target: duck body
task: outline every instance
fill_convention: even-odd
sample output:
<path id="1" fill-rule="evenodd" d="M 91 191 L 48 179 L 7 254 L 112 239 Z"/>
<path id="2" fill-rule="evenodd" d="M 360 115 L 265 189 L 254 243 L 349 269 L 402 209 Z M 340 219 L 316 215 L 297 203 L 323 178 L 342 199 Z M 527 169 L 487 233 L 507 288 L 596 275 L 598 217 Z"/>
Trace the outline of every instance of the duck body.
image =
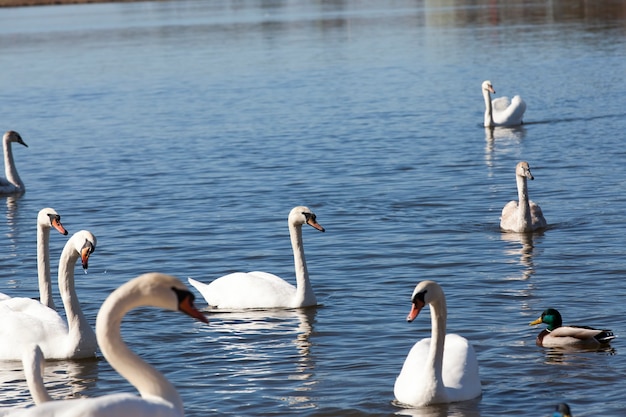
<path id="1" fill-rule="evenodd" d="M 530 325 L 535 325 L 543 323 L 549 326 L 540 332 L 536 339 L 536 345 L 544 347 L 565 347 L 569 346 L 592 347 L 606 346 L 616 337 L 612 331 L 607 329 L 598 329 L 586 326 L 574 326 L 570 325 L 566 326 L 562 326 L 562 318 L 558 310 L 551 308 L 545 310 L 538 319 L 530 323 Z"/>

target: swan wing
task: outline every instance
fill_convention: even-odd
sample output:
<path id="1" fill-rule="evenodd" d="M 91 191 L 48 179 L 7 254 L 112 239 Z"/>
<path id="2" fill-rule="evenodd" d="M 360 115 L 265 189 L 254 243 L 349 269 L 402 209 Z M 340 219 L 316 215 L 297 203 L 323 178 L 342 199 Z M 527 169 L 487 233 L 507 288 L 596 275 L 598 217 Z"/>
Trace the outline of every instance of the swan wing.
<path id="1" fill-rule="evenodd" d="M 451 402 L 462 401 L 478 397 L 482 391 L 479 373 L 479 367 L 475 352 L 468 340 L 461 336 L 456 334 L 447 334 L 445 341 L 442 375 L 443 380 L 448 393 L 448 397 Z"/>
<path id="2" fill-rule="evenodd" d="M 276 275 L 259 271 L 241 272 L 232 273 L 219 278 L 208 284 L 200 283 L 190 278 L 189 283 L 195 287 L 203 296 L 210 306 L 222 309 L 276 308 L 283 307 L 290 307 L 296 292 L 296 288 Z"/>
<path id="3" fill-rule="evenodd" d="M 518 201 L 512 200 L 505 205 L 502 210 L 500 222 L 500 228 L 507 230 L 515 230 L 517 226 L 518 208 Z"/>
<path id="4" fill-rule="evenodd" d="M 394 385 L 394 394 L 397 400 L 405 404 L 417 406 L 429 403 L 436 393 L 437 388 L 437 384 L 434 379 L 434 375 L 430 378 L 426 377 L 422 371 L 425 367 L 430 350 L 431 338 L 428 338 L 420 340 L 414 344 L 406 357 L 400 373 L 397 378 Z"/>
<path id="5" fill-rule="evenodd" d="M 519 125 L 523 123 L 523 118 L 526 108 L 526 103 L 522 100 L 520 96 L 514 96 L 512 100 L 510 100 L 506 97 L 502 97 L 492 100 L 493 110 L 493 120 L 496 125 L 509 126 Z"/>
<path id="6" fill-rule="evenodd" d="M 534 229 L 543 228 L 547 227 L 547 222 L 543 215 L 542 210 L 539 205 L 532 201 L 530 201 L 529 204 L 530 207 L 532 224 Z"/>
<path id="7" fill-rule="evenodd" d="M 68 335 L 68 326 L 57 312 L 33 299 L 20 297 L 14 297 L 0 302 L 0 321 L 2 325 L 0 329 L 0 359 L 9 360 L 21 360 L 24 348 L 34 343 L 39 344 L 46 358 L 59 358 L 59 350 L 65 346 L 62 339 Z"/>

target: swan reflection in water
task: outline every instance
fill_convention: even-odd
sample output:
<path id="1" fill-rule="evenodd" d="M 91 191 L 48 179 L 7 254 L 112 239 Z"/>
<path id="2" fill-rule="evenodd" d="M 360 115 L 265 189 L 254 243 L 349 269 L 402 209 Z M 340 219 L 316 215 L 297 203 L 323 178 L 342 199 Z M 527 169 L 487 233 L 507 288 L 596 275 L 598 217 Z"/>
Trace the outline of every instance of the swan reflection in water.
<path id="1" fill-rule="evenodd" d="M 422 417 L 481 417 L 479 406 L 481 397 L 471 400 L 453 403 L 431 405 L 417 408 L 404 408 L 396 412 L 395 415 L 401 416 Z"/>
<path id="2" fill-rule="evenodd" d="M 313 377 L 315 365 L 311 357 L 311 343 L 310 338 L 317 311 L 316 307 L 295 309 L 242 310 L 226 312 L 210 308 L 205 311 L 212 325 L 204 331 L 209 339 L 212 353 L 206 359 L 202 366 L 228 376 L 228 384 L 218 384 L 215 393 L 230 396 L 235 392 L 243 393 L 270 392 L 276 389 L 281 402 L 286 402 L 291 409 L 308 409 L 317 407 L 309 393 L 317 382 Z"/>
<path id="3" fill-rule="evenodd" d="M 523 140 L 526 135 L 526 129 L 522 126 L 515 127 L 485 127 L 485 159 L 486 165 L 491 169 L 493 167 L 495 151 L 506 154 L 512 152 L 519 153 L 519 148 L 517 145 Z M 493 176 L 493 174 L 490 170 L 489 177 Z"/>
<path id="4" fill-rule="evenodd" d="M 536 239 L 541 239 L 543 236 L 543 232 L 525 233 L 501 233 L 501 239 L 506 242 L 511 243 L 504 248 L 504 253 L 508 256 L 519 258 L 519 263 L 522 268 L 522 277 L 508 277 L 507 280 L 527 280 L 535 273 L 535 269 L 533 259 L 535 246 L 533 241 Z"/>
<path id="5" fill-rule="evenodd" d="M 95 388 L 98 374 L 98 361 L 94 359 L 53 361 L 46 361 L 43 378 L 47 389 L 51 397 L 55 400 L 72 399 L 90 396 L 89 390 Z M 22 361 L 0 361 L 0 406 L 0 416 L 5 408 L 20 407 L 31 407 L 34 403 L 26 383 Z"/>

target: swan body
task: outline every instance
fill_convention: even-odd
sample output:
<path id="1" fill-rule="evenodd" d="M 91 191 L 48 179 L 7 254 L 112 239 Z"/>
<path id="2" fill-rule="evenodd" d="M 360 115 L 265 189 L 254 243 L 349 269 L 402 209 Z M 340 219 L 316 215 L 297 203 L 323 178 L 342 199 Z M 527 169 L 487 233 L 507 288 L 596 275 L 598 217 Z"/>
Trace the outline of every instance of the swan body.
<path id="1" fill-rule="evenodd" d="M 96 237 L 89 232 L 84 230 L 75 233 L 67 242 L 60 257 L 58 275 L 59 289 L 62 295 L 67 322 L 54 310 L 31 298 L 14 297 L 0 302 L 0 360 L 17 360 L 21 359 L 24 348 L 34 343 L 39 345 L 46 359 L 75 359 L 95 357 L 97 346 L 95 334 L 83 314 L 74 287 L 74 268 L 79 256 L 84 269 L 88 268 L 88 260 L 96 245 Z"/>
<path id="2" fill-rule="evenodd" d="M 516 179 L 518 194 L 518 201 L 512 200 L 504 206 L 501 215 L 500 226 L 504 231 L 517 232 L 532 232 L 547 227 L 547 222 L 543 215 L 541 208 L 534 202 L 529 199 L 527 180 L 534 180 L 528 162 L 522 161 L 516 165 Z"/>
<path id="3" fill-rule="evenodd" d="M 480 396 L 482 391 L 478 364 L 474 350 L 470 343 L 464 337 L 454 334 L 446 334 L 447 307 L 443 289 L 434 281 L 422 281 L 415 288 L 412 298 L 412 308 L 407 318 L 408 322 L 412 322 L 426 304 L 430 306 L 432 329 L 431 338 L 418 341 L 409 352 L 394 387 L 394 393 L 397 400 L 406 405 L 419 407 L 434 404 L 448 403 L 469 400 Z"/>
<path id="4" fill-rule="evenodd" d="M 314 306 L 317 302 L 310 282 L 304 254 L 302 239 L 302 225 L 307 224 L 322 232 L 326 230 L 316 222 L 316 215 L 308 208 L 301 205 L 292 209 L 288 218 L 289 229 L 294 258 L 296 281 L 296 287 L 276 275 L 260 271 L 232 273 L 219 278 L 209 284 L 205 284 L 190 278 L 188 280 L 202 295 L 210 306 L 222 309 L 281 308 L 294 308 Z"/>
<path id="5" fill-rule="evenodd" d="M 157 417 L 182 417 L 184 413 L 182 401 L 174 386 L 158 371 L 130 350 L 121 337 L 121 320 L 132 309 L 143 306 L 153 306 L 175 311 L 180 311 L 207 324 L 207 318 L 193 306 L 194 296 L 177 278 L 159 273 L 147 273 L 127 282 L 110 294 L 103 304 L 97 316 L 96 329 L 98 340 L 103 356 L 118 373 L 124 377 L 139 391 L 140 397 L 127 393 L 112 394 L 94 398 L 87 398 L 45 402 L 34 407 L 17 411 L 11 416 L 64 417 L 85 417 L 89 416 L 106 417 L 140 417 L 144 416 Z"/>
<path id="6" fill-rule="evenodd" d="M 541 316 L 536 320 L 528 325 L 535 325 L 544 323 L 549 326 L 541 332 L 540 332 L 536 339 L 536 345 L 546 347 L 572 346 L 595 347 L 605 346 L 616 337 L 612 331 L 607 329 L 597 329 L 585 326 L 563 326 L 560 313 L 556 309 L 550 308 L 543 311 Z"/>
<path id="7" fill-rule="evenodd" d="M 53 227 L 63 235 L 67 235 L 68 231 L 64 227 L 61 222 L 61 217 L 53 208 L 45 208 L 39 211 L 37 219 L 37 258 L 40 300 L 41 303 L 55 310 L 55 306 L 52 298 L 50 266 L 49 241 L 50 229 Z"/>
<path id="8" fill-rule="evenodd" d="M 517 126 L 523 124 L 523 116 L 526 109 L 526 104 L 520 96 L 516 95 L 510 101 L 508 97 L 502 97 L 492 100 L 490 93 L 496 94 L 490 81 L 487 80 L 482 83 L 482 90 L 486 108 L 484 118 L 484 127 L 507 126 Z"/>
<path id="9" fill-rule="evenodd" d="M 3 136 L 4 165 L 6 178 L 0 178 L 0 194 L 23 194 L 25 191 L 25 186 L 18 173 L 14 162 L 11 143 L 17 143 L 27 147 L 28 146 L 17 132 L 13 131 L 7 131 Z"/>

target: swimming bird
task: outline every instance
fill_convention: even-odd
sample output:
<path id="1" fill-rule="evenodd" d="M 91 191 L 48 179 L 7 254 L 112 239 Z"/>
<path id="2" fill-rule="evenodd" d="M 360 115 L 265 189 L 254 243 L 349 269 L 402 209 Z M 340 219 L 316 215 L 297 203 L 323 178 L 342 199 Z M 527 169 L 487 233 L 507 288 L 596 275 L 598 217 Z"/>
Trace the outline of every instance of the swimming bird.
<path id="1" fill-rule="evenodd" d="M 23 194 L 25 191 L 25 186 L 18 173 L 14 162 L 11 143 L 17 143 L 27 147 L 28 146 L 23 140 L 19 133 L 9 130 L 3 136 L 3 144 L 4 158 L 5 174 L 6 178 L 0 178 L 0 194 Z"/>
<path id="2" fill-rule="evenodd" d="M 422 281 L 415 288 L 412 295 L 412 308 L 406 320 L 411 323 L 426 304 L 430 307 L 432 332 L 431 338 L 420 340 L 413 347 L 406 358 L 401 371 L 395 382 L 394 393 L 397 400 L 405 405 L 418 406 L 463 401 L 479 397 L 482 391 L 479 373 L 479 368 L 474 349 L 467 339 L 456 334 L 446 334 L 447 309 L 445 296 L 441 287 L 435 281 Z"/>
<path id="3" fill-rule="evenodd" d="M 64 235 L 69 234 L 61 222 L 61 217 L 53 208 L 45 208 L 39 211 L 37 218 L 37 256 L 38 278 L 40 298 L 41 303 L 55 310 L 51 289 L 50 260 L 49 249 L 49 241 L 50 229 L 53 227 Z M 0 300 L 5 300 L 11 298 L 10 296 L 0 293 Z"/>
<path id="4" fill-rule="evenodd" d="M 565 403 L 559 403 L 561 404 L 556 405 L 554 413 L 553 413 L 552 417 L 573 417 L 571 413 L 569 405 Z"/>
<path id="5" fill-rule="evenodd" d="M 204 323 L 208 323 L 207 319 L 194 305 L 194 295 L 177 278 L 159 273 L 147 273 L 131 280 L 119 287 L 109 295 L 101 307 L 96 320 L 96 331 L 101 352 L 110 365 L 139 391 L 140 396 L 127 393 L 115 393 L 99 397 L 49 401 L 30 408 L 17 410 L 10 416 L 31 417 L 83 417 L 87 416 L 108 417 L 180 417 L 184 415 L 183 403 L 176 389 L 161 373 L 130 350 L 123 340 L 121 334 L 121 322 L 125 315 L 134 308 L 145 306 L 157 307 L 182 312 Z"/>
<path id="6" fill-rule="evenodd" d="M 543 215 L 541 208 L 536 203 L 529 199 L 527 180 L 534 180 L 528 162 L 522 161 L 516 165 L 516 179 L 519 201 L 512 200 L 503 207 L 501 215 L 500 226 L 504 231 L 517 232 L 532 232 L 546 227 L 547 223 Z"/>
<path id="7" fill-rule="evenodd" d="M 511 101 L 508 97 L 502 97 L 491 100 L 491 93 L 496 94 L 491 82 L 487 80 L 482 83 L 482 90 L 486 108 L 484 118 L 484 127 L 507 126 L 515 126 L 523 124 L 523 116 L 526 109 L 526 104 L 519 95 L 515 95 Z"/>
<path id="8" fill-rule="evenodd" d="M 546 347 L 572 346 L 595 347 L 605 346 L 616 337 L 612 331 L 607 329 L 597 329 L 585 326 L 563 326 L 561 314 L 555 308 L 549 308 L 544 310 L 539 318 L 531 322 L 529 325 L 547 324 L 547 328 L 541 331 L 536 339 L 536 345 Z"/>
<path id="9" fill-rule="evenodd" d="M 310 282 L 304 254 L 302 238 L 302 225 L 307 224 L 322 232 L 326 230 L 316 221 L 316 216 L 308 207 L 298 206 L 291 210 L 288 219 L 289 230 L 294 258 L 296 281 L 296 287 L 276 275 L 260 271 L 232 273 L 218 278 L 208 285 L 190 278 L 188 280 L 202 295 L 210 306 L 222 309 L 281 308 L 295 308 L 313 306 L 318 304 Z"/>
<path id="10" fill-rule="evenodd" d="M 14 297 L 0 301 L 0 360 L 20 360 L 25 347 L 35 344 L 39 345 L 46 359 L 77 359 L 95 357 L 97 346 L 96 337 L 81 309 L 74 285 L 74 270 L 76 262 L 80 257 L 84 269 L 88 268 L 88 260 L 96 247 L 96 237 L 88 231 L 83 230 L 74 234 L 67 242 L 62 252 L 59 263 L 58 276 L 59 289 L 62 295 L 67 322 L 54 310 L 30 298 Z"/>

